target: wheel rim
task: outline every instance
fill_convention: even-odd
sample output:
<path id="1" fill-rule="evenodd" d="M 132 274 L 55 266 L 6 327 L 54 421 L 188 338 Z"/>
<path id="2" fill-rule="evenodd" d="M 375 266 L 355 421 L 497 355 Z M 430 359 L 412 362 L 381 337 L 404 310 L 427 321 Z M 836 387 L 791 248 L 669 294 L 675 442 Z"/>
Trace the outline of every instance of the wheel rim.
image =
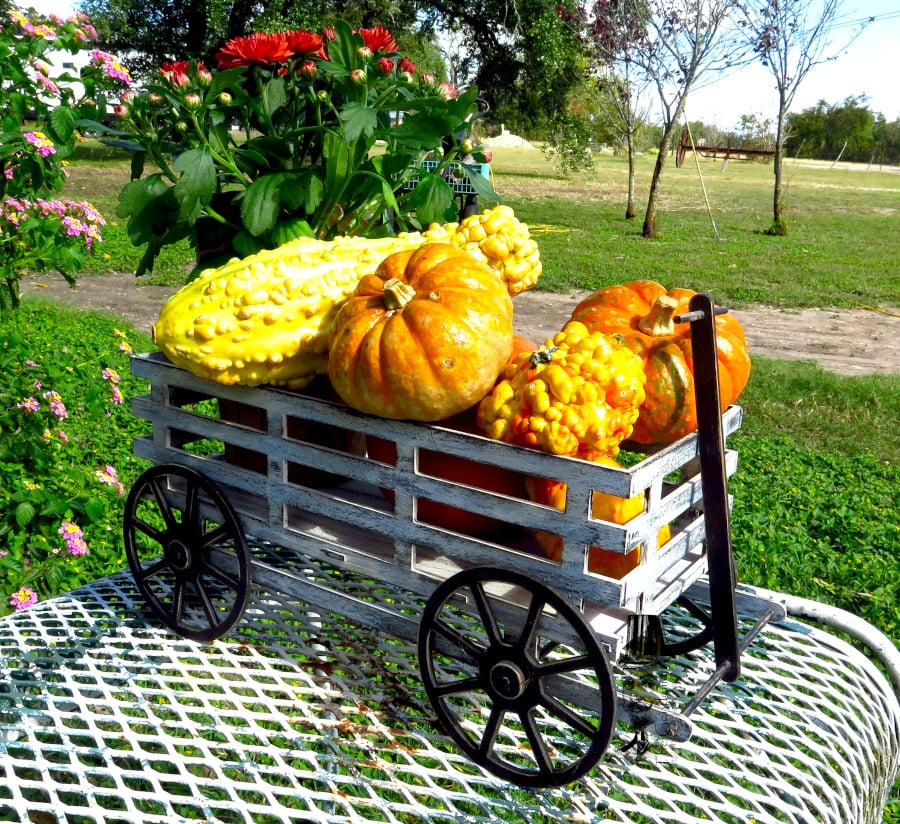
<path id="1" fill-rule="evenodd" d="M 492 773 L 523 786 L 544 787 L 567 784 L 590 771 L 607 749 L 615 728 L 616 697 L 612 671 L 601 646 L 581 615 L 553 590 L 521 573 L 505 570 L 478 568 L 458 573 L 439 586 L 426 605 L 419 632 L 419 657 L 424 687 L 441 724 L 468 757 Z M 566 644 L 556 642 L 550 627 L 554 623 L 565 628 Z M 497 597 L 514 598 L 522 608 L 513 613 Z"/>
<path id="2" fill-rule="evenodd" d="M 165 464 L 150 468 L 140 476 L 131 489 L 126 503 L 123 524 L 124 542 L 130 569 L 141 594 L 155 615 L 173 631 L 192 640 L 208 641 L 221 637 L 235 625 L 245 610 L 249 596 L 250 567 L 248 550 L 240 522 L 232 506 L 213 483 L 195 470 L 176 464 Z"/>

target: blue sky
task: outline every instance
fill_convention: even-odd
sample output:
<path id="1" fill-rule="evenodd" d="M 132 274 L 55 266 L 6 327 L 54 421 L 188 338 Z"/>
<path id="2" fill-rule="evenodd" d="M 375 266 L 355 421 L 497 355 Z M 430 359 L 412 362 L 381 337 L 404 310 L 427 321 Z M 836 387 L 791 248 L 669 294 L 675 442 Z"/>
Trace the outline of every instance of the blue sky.
<path id="1" fill-rule="evenodd" d="M 900 0 L 869 0 L 865 3 L 845 0 L 839 13 L 840 23 L 832 29 L 831 40 L 835 51 L 849 40 L 858 27 L 853 23 L 872 17 L 876 18 L 849 47 L 833 60 L 813 68 L 798 88 L 791 110 L 800 111 L 814 105 L 823 99 L 830 104 L 841 103 L 848 97 L 867 95 L 870 110 L 882 113 L 889 122 L 900 118 Z M 714 123 L 726 129 L 738 125 L 742 114 L 754 114 L 773 119 L 777 113 L 777 97 L 771 73 L 761 65 L 755 64 L 711 85 L 693 91 L 687 100 L 688 119 Z"/>
<path id="2" fill-rule="evenodd" d="M 839 14 L 841 23 L 832 30 L 832 39 L 835 49 L 847 41 L 855 30 L 854 22 L 871 17 L 876 18 L 850 46 L 830 62 L 814 67 L 798 89 L 792 110 L 798 111 L 814 105 L 822 99 L 831 104 L 840 103 L 848 97 L 867 95 L 869 109 L 883 114 L 890 122 L 900 117 L 900 0 L 845 0 Z M 693 92 L 688 99 L 687 112 L 689 119 L 717 124 L 726 130 L 737 126 L 743 113 L 774 119 L 777 112 L 777 99 L 771 74 L 758 63 Z M 32 5 L 40 11 L 65 15 L 71 12 L 72 0 L 20 0 L 20 5 Z"/>

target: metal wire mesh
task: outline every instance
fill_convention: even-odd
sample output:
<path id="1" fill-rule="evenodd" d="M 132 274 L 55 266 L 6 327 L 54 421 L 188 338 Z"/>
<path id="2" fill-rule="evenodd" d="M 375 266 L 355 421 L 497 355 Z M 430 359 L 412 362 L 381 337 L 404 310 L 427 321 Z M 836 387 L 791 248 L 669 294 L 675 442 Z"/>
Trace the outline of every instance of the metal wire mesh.
<path id="1" fill-rule="evenodd" d="M 181 639 L 153 625 L 129 576 L 122 574 L 0 620 L 0 774 L 0 820 L 28 822 L 403 822 L 555 822 L 560 821 L 675 822 L 878 822 L 899 765 L 900 709 L 885 679 L 863 653 L 832 635 L 794 621 L 767 628 L 743 655 L 743 675 L 735 684 L 718 686 L 693 715 L 694 734 L 688 743 L 638 739 L 621 725 L 606 756 L 588 778 L 555 790 L 524 790 L 499 780 L 465 758 L 434 726 L 412 646 L 330 615 L 314 614 L 290 598 L 257 591 L 243 620 L 225 639 L 204 646 Z M 636 700 L 684 704 L 714 666 L 708 649 L 673 659 L 621 660 L 615 671 L 619 687 Z M 351 585 L 361 596 L 391 600 L 397 609 L 416 611 L 417 602 L 357 579 Z M 690 631 L 688 616 L 674 616 L 672 631 Z"/>

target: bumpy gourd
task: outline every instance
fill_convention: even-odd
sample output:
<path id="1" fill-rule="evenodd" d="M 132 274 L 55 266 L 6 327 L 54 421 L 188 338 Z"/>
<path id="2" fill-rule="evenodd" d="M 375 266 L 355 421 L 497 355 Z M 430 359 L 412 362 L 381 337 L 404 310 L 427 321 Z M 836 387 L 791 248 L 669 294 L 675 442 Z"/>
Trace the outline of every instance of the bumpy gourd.
<path id="1" fill-rule="evenodd" d="M 523 353 L 504 370 L 503 377 L 479 404 L 478 421 L 491 438 L 572 457 L 587 450 L 611 456 L 618 453 L 620 443 L 630 435 L 644 396 L 645 377 L 640 359 L 613 337 L 589 332 L 582 323 L 572 322 L 534 353 Z"/>
<path id="2" fill-rule="evenodd" d="M 645 510 L 645 502 L 643 492 L 630 498 L 626 498 L 594 490 L 591 497 L 591 515 L 593 519 L 606 521 L 620 525 L 626 524 Z M 590 546 L 588 550 L 587 567 L 589 571 L 613 578 L 620 579 L 641 563 L 643 544 L 624 554 L 596 546 Z M 567 484 L 548 479 L 530 477 L 526 481 L 526 487 L 530 498 L 535 501 L 562 510 L 566 508 Z M 553 561 L 560 562 L 563 554 L 563 540 L 559 535 L 536 530 L 533 534 L 542 552 Z M 580 456 L 607 466 L 618 467 L 617 461 L 606 456 L 588 452 Z M 671 537 L 671 528 L 666 524 L 657 533 L 656 548 L 663 546 Z"/>
<path id="3" fill-rule="evenodd" d="M 512 295 L 534 285 L 541 270 L 537 247 L 509 207 L 495 207 L 458 224 L 434 225 L 423 233 L 405 233 L 389 238 L 342 237 L 329 241 L 300 237 L 281 246 L 206 271 L 167 300 L 153 329 L 154 342 L 173 363 L 197 375 L 227 385 L 279 385 L 297 389 L 307 386 L 317 374 L 327 371 L 328 335 L 337 309 L 352 293 L 363 276 L 372 274 L 383 259 L 397 251 L 415 249 L 427 243 L 450 243 L 490 266 Z"/>

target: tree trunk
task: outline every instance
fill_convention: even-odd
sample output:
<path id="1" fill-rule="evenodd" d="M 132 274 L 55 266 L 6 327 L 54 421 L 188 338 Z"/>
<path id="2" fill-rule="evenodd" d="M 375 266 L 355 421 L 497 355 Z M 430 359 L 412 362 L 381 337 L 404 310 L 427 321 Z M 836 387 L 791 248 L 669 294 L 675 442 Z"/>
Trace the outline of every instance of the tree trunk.
<path id="1" fill-rule="evenodd" d="M 633 134 L 630 130 L 627 135 L 628 176 L 627 191 L 626 220 L 632 220 L 636 217 L 635 194 L 635 154 Z"/>
<path id="2" fill-rule="evenodd" d="M 787 233 L 787 226 L 783 208 L 783 166 L 784 146 L 786 138 L 785 129 L 786 103 L 782 97 L 780 103 L 777 121 L 775 147 L 773 162 L 774 181 L 773 204 L 773 223 L 769 233 L 775 235 L 783 235 Z"/>
<path id="3" fill-rule="evenodd" d="M 675 115 L 666 125 L 660 144 L 655 166 L 651 181 L 642 234 L 646 238 L 654 238 L 658 236 L 657 221 L 657 208 L 659 196 L 660 181 L 665 165 L 669 150 L 669 146 L 683 109 L 684 98 L 682 98 Z"/>

